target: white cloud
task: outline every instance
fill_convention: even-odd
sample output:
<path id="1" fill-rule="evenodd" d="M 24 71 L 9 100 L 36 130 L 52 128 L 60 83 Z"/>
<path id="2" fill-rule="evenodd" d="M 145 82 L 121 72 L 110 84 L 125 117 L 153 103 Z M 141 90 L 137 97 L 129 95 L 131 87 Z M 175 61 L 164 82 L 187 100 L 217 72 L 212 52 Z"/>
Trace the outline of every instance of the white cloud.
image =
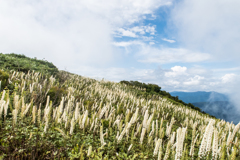
<path id="1" fill-rule="evenodd" d="M 113 67 L 107 68 L 99 68 L 88 66 L 81 66 L 81 67 L 74 69 L 73 70 L 74 73 L 78 73 L 81 75 L 93 78 L 101 79 L 103 78 L 112 81 L 118 82 L 122 80 L 134 80 L 143 81 L 151 79 L 152 78 L 148 76 L 151 75 L 153 75 L 154 70 L 148 69 L 144 69 L 128 68 L 130 69 Z M 153 76 L 151 77 L 155 79 L 155 77 Z"/>
<path id="2" fill-rule="evenodd" d="M 174 80 L 170 80 L 167 82 L 171 85 L 173 85 L 173 88 L 177 88 L 175 87 L 177 86 L 181 83 L 178 81 Z"/>
<path id="3" fill-rule="evenodd" d="M 170 69 L 174 72 L 183 73 L 185 73 L 187 71 L 187 67 L 175 66 Z"/>
<path id="4" fill-rule="evenodd" d="M 188 79 L 188 81 L 182 83 L 184 84 L 187 85 L 199 85 L 200 81 L 204 79 L 205 78 L 198 75 L 195 76 Z"/>
<path id="5" fill-rule="evenodd" d="M 175 43 L 176 41 L 175 40 L 165 39 L 167 38 L 162 38 L 162 40 L 170 43 Z"/>
<path id="6" fill-rule="evenodd" d="M 181 75 L 185 75 L 187 70 L 187 67 L 175 66 L 170 69 L 173 71 L 167 72 L 166 71 L 165 76 L 168 77 L 175 77 Z"/>
<path id="7" fill-rule="evenodd" d="M 143 45 L 143 43 L 139 41 L 123 41 L 119 42 L 113 42 L 114 47 L 115 46 L 122 47 L 128 47 L 134 45 Z"/>
<path id="8" fill-rule="evenodd" d="M 126 30 L 122 28 L 120 28 L 116 31 L 118 31 L 118 35 L 122 36 L 133 37 L 138 37 L 135 33 L 129 30 Z"/>
<path id="9" fill-rule="evenodd" d="M 99 1 L 93 0 L 90 0 L 86 1 L 81 1 L 81 5 L 86 6 L 88 10 L 109 20 L 109 22 L 115 25 L 119 26 L 123 26 L 127 24 L 131 24 L 135 22 L 139 22 L 144 16 L 145 15 L 152 15 L 149 17 L 155 17 L 154 15 L 154 11 L 159 8 L 159 7 L 168 5 L 168 6 L 172 4 L 172 0 L 147 0 L 149 1 L 143 0 L 130 0 L 132 1 L 126 0 L 97 0 Z"/>
<path id="10" fill-rule="evenodd" d="M 206 53 L 196 52 L 181 48 L 157 48 L 145 45 L 143 45 L 142 44 L 141 49 L 138 54 L 139 54 L 139 60 L 140 62 L 149 63 L 158 63 L 162 64 L 178 62 L 189 63 L 205 61 L 210 59 L 211 58 L 209 54 Z"/>
<path id="11" fill-rule="evenodd" d="M 210 55 L 206 53 L 197 52 L 189 50 L 182 48 L 158 48 L 151 45 L 156 43 L 151 43 L 147 44 L 141 41 L 123 41 L 121 42 L 114 42 L 113 44 L 114 46 L 123 47 L 125 48 L 127 52 L 131 52 L 134 53 L 139 62 L 148 63 L 157 63 L 162 64 L 179 62 L 186 63 L 200 62 L 212 59 Z"/>
<path id="12" fill-rule="evenodd" d="M 239 22 L 240 12 L 239 8 L 240 6 L 240 1 L 238 0 L 224 1 L 226 0 L 183 0 L 176 4 L 172 12 L 172 18 L 169 20 L 171 24 L 175 25 L 178 35 L 177 39 L 184 45 L 188 48 L 193 49 L 199 50 L 203 50 L 214 55 L 215 59 L 219 60 L 219 59 L 236 61 L 240 61 L 240 56 L 239 52 L 240 48 L 240 20 Z"/>
<path id="13" fill-rule="evenodd" d="M 116 32 L 115 30 L 114 34 L 116 37 L 120 37 L 124 36 L 136 38 L 138 37 L 139 38 L 143 38 L 143 34 L 144 35 L 147 33 L 151 34 L 149 35 L 154 35 L 156 31 L 156 29 L 155 31 L 156 26 L 152 26 L 146 25 L 148 26 L 137 26 L 130 28 L 131 27 L 121 28 L 116 29 Z"/>
<path id="14" fill-rule="evenodd" d="M 222 77 L 221 78 L 223 83 L 230 83 L 234 81 L 234 79 L 238 76 L 236 74 L 230 73 L 231 74 L 226 74 Z"/>
<path id="15" fill-rule="evenodd" d="M 214 72 L 218 72 L 227 71 L 227 72 L 232 71 L 236 71 L 240 72 L 240 67 L 234 67 L 232 68 L 221 68 L 213 69 Z"/>
<path id="16" fill-rule="evenodd" d="M 154 35 L 156 31 L 156 29 L 155 31 L 156 26 L 144 26 L 144 29 L 147 31 L 145 32 L 152 34 L 150 35 Z"/>
<path id="17" fill-rule="evenodd" d="M 143 41 L 148 42 L 153 42 L 154 41 L 154 37 L 152 36 L 143 36 L 141 37 Z"/>
<path id="18" fill-rule="evenodd" d="M 207 75 L 212 73 L 212 70 L 207 69 L 200 66 L 193 66 L 195 67 L 191 68 L 188 70 L 189 74 L 196 74 L 203 75 Z"/>
<path id="19" fill-rule="evenodd" d="M 136 33 L 145 34 L 145 29 L 142 27 L 137 26 L 130 29 Z"/>
<path id="20" fill-rule="evenodd" d="M 150 45 L 154 45 L 156 43 L 154 42 L 149 42 Z"/>
<path id="21" fill-rule="evenodd" d="M 5 24 L 0 26 L 0 36 L 5 38 L 0 39 L 1 47 L 1 52 L 6 53 L 12 52 L 24 54 L 31 57 L 44 58 L 52 62 L 62 69 L 66 67 L 70 68 L 74 65 L 81 63 L 86 64 L 88 63 L 93 64 L 103 64 L 113 59 L 111 42 L 112 40 L 109 30 L 111 30 L 111 26 L 105 20 L 98 17 L 82 7 L 73 6 L 74 3 L 59 3 L 54 1 L 42 2 L 33 1 L 30 3 L 19 3 L 11 0 L 9 1 L 1 1 L 0 12 L 0 21 Z"/>
<path id="22" fill-rule="evenodd" d="M 112 31 L 118 28 L 124 28 L 136 22 L 140 22 L 143 18 L 144 15 L 152 17 L 154 16 L 154 11 L 160 7 L 171 3 L 171 0 L 151 0 L 147 1 L 139 0 L 134 0 L 130 2 L 127 0 L 108 0 L 68 1 L 61 0 L 43 1 L 32 0 L 32 1 L 0 0 L 0 20 L 2 23 L 0 26 L 0 37 L 5 37 L 0 39 L 1 49 L 1 53 L 12 53 L 12 52 L 24 54 L 31 57 L 36 57 L 40 59 L 44 58 L 52 62 L 62 69 L 66 67 L 70 69 L 76 67 L 80 64 L 91 65 L 107 65 L 115 60 L 116 54 L 115 48 L 112 46 L 113 38 Z M 127 31 L 124 31 L 125 36 L 130 36 L 135 37 L 134 32 Z M 148 31 L 152 33 L 151 26 L 144 30 L 144 32 Z"/>

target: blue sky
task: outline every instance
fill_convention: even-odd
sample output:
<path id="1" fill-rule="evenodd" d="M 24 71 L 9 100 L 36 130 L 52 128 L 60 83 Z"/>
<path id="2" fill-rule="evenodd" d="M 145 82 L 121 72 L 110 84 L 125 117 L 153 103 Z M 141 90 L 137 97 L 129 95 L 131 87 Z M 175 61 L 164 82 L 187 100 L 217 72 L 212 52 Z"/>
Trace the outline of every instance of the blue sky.
<path id="1" fill-rule="evenodd" d="M 118 82 L 122 80 L 136 80 L 147 83 L 157 84 L 167 91 L 214 91 L 232 94 L 233 99 L 239 97 L 240 85 L 240 29 L 240 0 L 226 0 L 183 0 L 179 1 L 169 0 L 90 0 L 86 1 L 80 0 L 53 0 L 49 1 L 33 0 L 18 1 L 14 0 L 0 0 L 0 42 L 1 53 L 16 53 L 47 60 L 54 63 L 58 68 L 82 75 L 99 79 L 104 78 L 108 80 Z"/>

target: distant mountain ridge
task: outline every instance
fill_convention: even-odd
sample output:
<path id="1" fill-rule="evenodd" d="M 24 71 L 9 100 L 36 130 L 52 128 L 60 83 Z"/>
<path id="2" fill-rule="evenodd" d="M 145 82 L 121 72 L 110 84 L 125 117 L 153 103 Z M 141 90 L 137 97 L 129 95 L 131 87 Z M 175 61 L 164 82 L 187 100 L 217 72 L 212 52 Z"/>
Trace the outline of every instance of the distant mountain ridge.
<path id="1" fill-rule="evenodd" d="M 191 92 L 187 92 L 173 91 L 175 92 L 171 92 L 169 93 L 173 96 L 179 96 L 177 97 L 186 103 L 194 103 L 203 102 L 207 102 L 212 101 L 210 102 L 219 101 L 229 101 L 229 99 L 226 95 L 216 92 L 207 92 L 203 91 Z"/>
<path id="2" fill-rule="evenodd" d="M 236 124 L 240 121 L 240 114 L 237 110 L 235 106 L 231 103 L 227 95 L 221 94 L 223 93 L 213 92 L 207 92 L 203 91 L 193 92 L 185 92 L 175 91 L 169 93 L 173 96 L 178 96 L 178 100 L 179 99 L 186 103 L 191 103 L 195 106 L 200 108 L 203 111 L 207 113 L 216 117 L 216 118 L 223 119 L 227 121 L 232 122 Z"/>
<path id="3" fill-rule="evenodd" d="M 198 107 L 205 112 L 216 117 L 216 118 L 223 119 L 230 122 L 233 121 L 236 125 L 240 120 L 240 116 L 238 112 L 232 103 L 231 103 L 227 101 L 214 101 L 210 102 L 202 102 L 192 103 L 193 105 Z"/>

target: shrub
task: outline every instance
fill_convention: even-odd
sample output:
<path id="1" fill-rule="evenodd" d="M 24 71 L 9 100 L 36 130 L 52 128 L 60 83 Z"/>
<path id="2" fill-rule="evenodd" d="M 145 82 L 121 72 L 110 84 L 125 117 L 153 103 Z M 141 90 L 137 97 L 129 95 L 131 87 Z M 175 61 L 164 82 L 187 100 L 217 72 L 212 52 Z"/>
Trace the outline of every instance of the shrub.
<path id="1" fill-rule="evenodd" d="M 3 90 L 6 86 L 7 88 L 8 82 L 9 74 L 1 70 L 0 71 L 0 79 L 1 83 L 0 90 Z"/>
<path id="2" fill-rule="evenodd" d="M 59 86 L 55 86 L 53 87 L 49 90 L 49 91 L 47 95 L 50 96 L 50 99 L 53 103 L 53 105 L 58 105 L 60 103 L 61 99 L 61 97 L 67 94 L 67 91 L 63 88 L 57 87 Z"/>

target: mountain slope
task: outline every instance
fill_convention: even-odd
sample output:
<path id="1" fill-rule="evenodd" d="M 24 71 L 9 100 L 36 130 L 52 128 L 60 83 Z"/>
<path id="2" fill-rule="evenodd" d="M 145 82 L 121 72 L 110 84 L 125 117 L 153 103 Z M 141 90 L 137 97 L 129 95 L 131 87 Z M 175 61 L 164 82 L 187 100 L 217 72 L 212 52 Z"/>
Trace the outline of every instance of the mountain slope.
<path id="1" fill-rule="evenodd" d="M 52 64 L 52 63 L 45 60 L 39 60 L 36 58 L 30 58 L 23 55 L 11 53 L 12 54 L 4 54 L 0 53 L 0 67 L 4 69 L 5 70 L 12 70 L 19 71 L 27 73 L 30 70 L 34 70 L 34 71 L 43 73 L 44 71 L 45 75 L 47 73 L 54 75 L 55 75 L 59 72 L 56 66 Z"/>
<path id="2" fill-rule="evenodd" d="M 151 98 L 138 95 L 139 92 L 146 92 L 141 88 L 103 80 L 99 81 L 89 78 L 65 72 L 58 78 L 48 74 L 30 71 L 26 73 L 6 70 L 5 73 L 9 75 L 6 81 L 14 87 L 5 89 L 0 93 L 0 147 L 0 158 L 7 159 L 108 159 L 122 159 L 126 160 L 135 159 L 147 159 L 151 160 L 162 159 L 182 159 L 186 160 L 195 159 L 210 159 L 217 157 L 223 159 L 240 158 L 235 144 L 239 143 L 234 138 L 240 138 L 239 129 L 240 124 L 236 126 L 225 121 L 213 118 L 198 111 L 167 98 L 162 98 L 161 96 L 153 94 Z M 64 78 L 64 82 L 59 80 Z M 214 155 L 219 150 L 219 154 Z M 211 143 L 213 138 L 215 142 Z M 227 141 L 225 137 L 229 137 Z M 207 148 L 211 149 L 207 152 Z"/>

